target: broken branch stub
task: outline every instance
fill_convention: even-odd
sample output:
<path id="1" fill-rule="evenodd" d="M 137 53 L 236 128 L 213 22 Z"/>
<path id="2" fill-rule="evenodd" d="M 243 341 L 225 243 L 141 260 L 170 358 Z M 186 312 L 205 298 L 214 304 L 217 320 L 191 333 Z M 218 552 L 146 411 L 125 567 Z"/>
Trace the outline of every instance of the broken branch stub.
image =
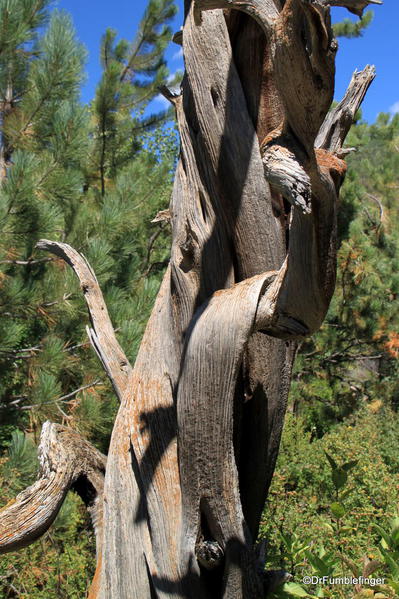
<path id="1" fill-rule="evenodd" d="M 0 553 L 10 552 L 29 545 L 46 532 L 58 514 L 67 492 L 72 488 L 82 497 L 90 514 L 96 535 L 97 554 L 101 551 L 103 517 L 102 506 L 104 477 L 107 458 L 76 432 L 60 425 L 45 421 L 42 428 L 41 437 L 38 453 L 40 467 L 37 481 L 18 495 L 0 510 Z"/>
<path id="2" fill-rule="evenodd" d="M 341 158 L 343 145 L 345 139 L 369 87 L 376 76 L 375 67 L 368 65 L 362 70 L 354 72 L 344 98 L 338 103 L 336 107 L 330 110 L 323 123 L 316 138 L 315 147 L 325 149 Z"/>
<path id="3" fill-rule="evenodd" d="M 370 5 L 382 5 L 382 0 L 319 0 L 322 4 L 332 6 L 342 7 L 346 8 L 351 12 L 356 15 L 360 17 L 363 15 L 363 11 Z"/>

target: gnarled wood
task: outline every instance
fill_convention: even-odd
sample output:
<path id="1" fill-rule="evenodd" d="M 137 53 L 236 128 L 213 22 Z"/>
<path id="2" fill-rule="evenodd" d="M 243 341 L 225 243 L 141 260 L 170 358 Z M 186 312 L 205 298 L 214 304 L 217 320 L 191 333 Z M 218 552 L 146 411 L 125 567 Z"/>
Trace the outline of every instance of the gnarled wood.
<path id="1" fill-rule="evenodd" d="M 40 467 L 37 481 L 0 510 L 0 553 L 13 551 L 28 545 L 40 537 L 50 526 L 56 517 L 69 489 L 73 488 L 82 498 L 90 513 L 96 535 L 97 554 L 101 554 L 103 520 L 102 499 L 106 458 L 75 431 L 53 423 L 47 422 L 43 424 L 38 454 Z"/>
<path id="2" fill-rule="evenodd" d="M 340 103 L 328 113 L 323 124 L 320 129 L 316 139 L 315 146 L 330 151 L 340 158 L 342 155 L 342 150 L 344 141 L 354 120 L 356 114 L 366 94 L 368 89 L 376 75 L 374 67 L 367 65 L 361 72 L 355 71 L 344 97 Z"/>
<path id="3" fill-rule="evenodd" d="M 64 244 L 40 243 L 62 257 L 74 268 L 82 284 L 95 330 L 90 335 L 121 400 L 112 436 L 104 485 L 104 543 L 89 599 L 171 599 L 260 599 L 277 582 L 287 579 L 286 572 L 262 575 L 254 546 L 261 514 L 278 453 L 296 341 L 318 329 L 327 311 L 334 288 L 336 268 L 336 216 L 338 193 L 346 172 L 341 145 L 372 77 L 371 69 L 355 77 L 341 105 L 328 114 L 334 91 L 334 63 L 337 46 L 331 28 L 329 4 L 338 3 L 358 12 L 369 3 L 365 0 L 265 0 L 186 0 L 184 32 L 176 40 L 183 43 L 186 71 L 180 96 L 163 90 L 176 109 L 181 145 L 169 215 L 173 232 L 170 264 L 166 272 L 132 371 L 116 341 L 94 274 L 79 254 Z"/>
<path id="4" fill-rule="evenodd" d="M 71 248 L 68 244 L 41 239 L 35 246 L 39 249 L 51 252 L 66 261 L 73 269 L 79 279 L 80 283 L 89 312 L 92 327 L 87 329 L 89 339 L 113 385 L 118 398 L 122 399 L 132 368 L 125 354 L 118 343 L 97 279 L 92 269 L 82 254 Z"/>
<path id="5" fill-rule="evenodd" d="M 264 28 L 267 33 L 270 33 L 274 20 L 278 18 L 279 13 L 276 4 L 273 0 L 195 0 L 200 11 L 219 9 L 238 9 L 244 12 L 253 18 Z"/>
<path id="6" fill-rule="evenodd" d="M 324 4 L 331 6 L 338 6 L 347 8 L 351 12 L 355 14 L 360 17 L 363 15 L 363 11 L 370 5 L 381 5 L 383 1 L 379 0 L 319 0 Z"/>

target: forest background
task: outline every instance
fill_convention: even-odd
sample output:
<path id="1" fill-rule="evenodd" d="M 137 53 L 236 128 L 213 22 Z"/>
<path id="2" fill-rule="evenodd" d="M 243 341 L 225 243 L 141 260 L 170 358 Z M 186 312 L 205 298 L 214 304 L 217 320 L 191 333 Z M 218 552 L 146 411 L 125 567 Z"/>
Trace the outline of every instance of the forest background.
<path id="1" fill-rule="evenodd" d="M 168 259 L 171 231 L 167 212 L 179 142 L 171 111 L 159 103 L 159 86 L 177 86 L 181 73 L 168 70 L 165 57 L 177 9 L 170 0 L 151 0 L 128 42 L 111 29 L 104 31 L 99 52 L 101 71 L 90 102 L 84 85 L 87 52 L 77 38 L 71 18 L 46 0 L 0 0 L 0 506 L 35 479 L 37 467 L 36 449 L 42 424 L 47 419 L 72 426 L 106 454 L 118 404 L 86 337 L 86 310 L 74 277 L 61 260 L 46 256 L 34 247 L 41 236 L 67 242 L 87 256 L 98 277 L 122 347 L 133 362 Z M 323 329 L 299 347 L 279 461 L 263 519 L 261 538 L 267 539 L 267 569 L 284 568 L 295 576 L 275 596 L 349 597 L 347 588 L 301 584 L 303 575 L 370 575 L 384 577 L 387 583 L 377 588 L 364 585 L 350 590 L 352 597 L 396 597 L 399 593 L 399 457 L 397 452 L 399 395 L 399 271 L 399 114 L 381 113 L 371 125 L 359 114 L 347 145 L 357 149 L 348 157 L 349 169 L 343 190 L 339 215 L 339 271 L 335 295 Z M 71 493 L 51 530 L 34 545 L 0 559 L 0 597 L 42 599 L 51 597 L 80 598 L 86 595 L 95 564 L 93 535 L 82 503 Z M 371 10 L 360 22 L 337 23 L 336 35 L 348 39 L 373 29 Z"/>

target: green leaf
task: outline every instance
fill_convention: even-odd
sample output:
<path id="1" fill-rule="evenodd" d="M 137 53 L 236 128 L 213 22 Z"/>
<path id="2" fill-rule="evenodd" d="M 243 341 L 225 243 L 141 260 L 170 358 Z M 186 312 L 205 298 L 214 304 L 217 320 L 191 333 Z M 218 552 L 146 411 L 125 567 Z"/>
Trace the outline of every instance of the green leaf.
<path id="1" fill-rule="evenodd" d="M 374 529 L 380 534 L 382 538 L 385 542 L 388 549 L 391 545 L 391 540 L 390 536 L 383 528 L 378 525 L 374 525 Z"/>
<path id="2" fill-rule="evenodd" d="M 282 588 L 282 590 L 295 597 L 310 597 L 313 595 L 309 595 L 305 589 L 298 584 L 293 582 L 289 582 L 284 584 Z"/>
<path id="3" fill-rule="evenodd" d="M 333 532 L 334 533 L 335 531 L 332 525 L 328 522 L 323 521 L 321 524 L 322 524 L 322 526 L 331 532 Z"/>
<path id="4" fill-rule="evenodd" d="M 320 576 L 324 576 L 329 574 L 330 570 L 329 564 L 328 564 L 320 558 L 320 557 L 309 552 L 306 553 L 306 554 L 309 561 L 316 573 Z"/>
<path id="5" fill-rule="evenodd" d="M 331 467 L 333 470 L 338 469 L 338 465 L 337 464 L 330 454 L 329 455 L 327 451 L 324 452 L 329 462 Z"/>
<path id="6" fill-rule="evenodd" d="M 353 460 L 355 461 L 350 461 L 344 464 L 343 464 L 341 468 L 346 472 L 348 472 L 354 468 L 358 463 L 359 460 Z"/>
<path id="7" fill-rule="evenodd" d="M 281 531 L 279 531 L 279 535 L 285 547 L 288 551 L 291 551 L 292 547 L 292 537 L 288 535 L 286 535 Z"/>
<path id="8" fill-rule="evenodd" d="M 396 528 L 392 531 L 391 536 L 392 540 L 395 548 L 397 548 L 399 544 L 399 529 Z"/>
<path id="9" fill-rule="evenodd" d="M 392 574 L 395 578 L 399 578 L 399 564 L 390 556 L 388 552 L 384 552 L 384 560 L 386 564 L 389 568 Z"/>
<path id="10" fill-rule="evenodd" d="M 336 502 L 335 502 L 330 505 L 330 507 L 331 511 L 335 518 L 339 519 L 343 517 L 345 515 L 346 511 L 344 507 L 340 503 Z"/>
<path id="11" fill-rule="evenodd" d="M 332 474 L 332 478 L 334 486 L 338 490 L 345 486 L 348 476 L 347 478 L 347 474 L 342 468 L 338 468 L 333 470 Z"/>
<path id="12" fill-rule="evenodd" d="M 393 588 L 396 593 L 399 593 L 399 581 L 395 581 L 390 579 L 389 578 L 386 582 L 389 586 Z"/>

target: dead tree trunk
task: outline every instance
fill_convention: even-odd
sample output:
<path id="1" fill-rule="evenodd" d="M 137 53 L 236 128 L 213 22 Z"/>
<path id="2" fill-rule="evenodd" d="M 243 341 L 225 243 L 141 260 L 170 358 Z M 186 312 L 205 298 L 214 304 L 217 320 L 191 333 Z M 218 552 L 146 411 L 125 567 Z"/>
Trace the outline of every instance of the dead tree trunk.
<path id="1" fill-rule="evenodd" d="M 281 435 L 296 341 L 317 330 L 326 314 L 335 285 L 337 196 L 346 171 L 343 143 L 354 116 L 374 75 L 372 67 L 354 75 L 344 100 L 329 113 L 334 91 L 334 62 L 337 45 L 332 34 L 329 5 L 341 5 L 360 15 L 370 0 L 187 0 L 182 39 L 186 69 L 180 96 L 164 92 L 176 108 L 182 148 L 170 207 L 173 236 L 171 256 L 134 368 L 130 366 L 115 337 L 95 276 L 82 256 L 64 244 L 42 241 L 39 246 L 60 255 L 73 267 L 80 280 L 93 324 L 88 333 L 121 402 L 109 449 L 104 486 L 90 482 L 89 470 L 101 481 L 101 462 L 95 451 L 83 470 L 69 468 L 49 490 L 48 477 L 40 478 L 41 496 L 53 495 L 50 511 L 55 515 L 68 487 L 75 485 L 99 510 L 97 570 L 90 594 L 91 599 L 165 599 L 175 597 L 191 599 L 259 599 L 265 596 L 267 582 L 254 549 L 259 521 L 275 465 Z M 0 552 L 34 541 L 52 521 L 51 513 L 44 518 L 15 508 L 33 496 L 30 488 L 0 514 Z M 20 518 L 18 539 L 7 524 L 12 508 L 14 518 Z"/>

